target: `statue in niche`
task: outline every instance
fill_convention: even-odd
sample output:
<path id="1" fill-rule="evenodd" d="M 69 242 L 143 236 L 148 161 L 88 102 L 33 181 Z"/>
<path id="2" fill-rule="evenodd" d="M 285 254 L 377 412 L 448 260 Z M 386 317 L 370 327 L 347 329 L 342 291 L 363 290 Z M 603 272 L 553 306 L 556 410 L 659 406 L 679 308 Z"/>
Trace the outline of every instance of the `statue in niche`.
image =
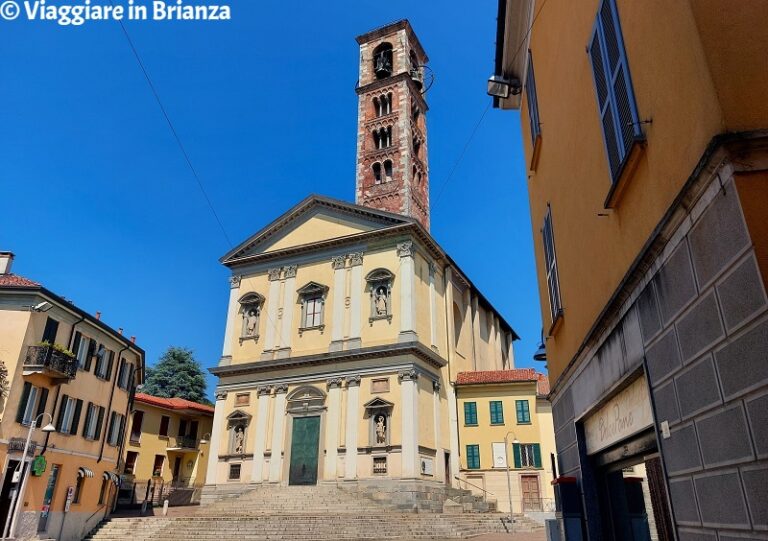
<path id="1" fill-rule="evenodd" d="M 246 314 L 246 329 L 245 336 L 253 336 L 257 334 L 258 326 L 258 312 L 256 308 L 250 308 Z"/>
<path id="2" fill-rule="evenodd" d="M 244 430 L 243 426 L 239 425 L 235 428 L 234 439 L 234 454 L 244 454 Z"/>
<path id="3" fill-rule="evenodd" d="M 387 296 L 387 290 L 386 286 L 381 286 L 376 289 L 374 305 L 375 306 L 376 316 L 384 316 L 388 315 Z"/>
<path id="4" fill-rule="evenodd" d="M 375 428 L 376 436 L 376 444 L 386 444 L 386 430 L 385 419 L 384 415 L 379 415 L 376 419 L 376 430 Z"/>

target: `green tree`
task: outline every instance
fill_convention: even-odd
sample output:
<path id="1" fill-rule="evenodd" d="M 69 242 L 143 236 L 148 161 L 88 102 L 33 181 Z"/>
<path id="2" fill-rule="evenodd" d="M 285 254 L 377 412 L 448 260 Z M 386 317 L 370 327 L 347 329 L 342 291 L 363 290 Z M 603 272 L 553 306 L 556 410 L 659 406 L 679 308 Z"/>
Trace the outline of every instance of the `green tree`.
<path id="1" fill-rule="evenodd" d="M 206 397 L 206 380 L 202 367 L 194 357 L 191 349 L 171 346 L 160 358 L 157 364 L 152 368 L 148 368 L 142 392 L 151 395 L 166 398 L 181 398 L 200 403 L 210 404 Z"/>

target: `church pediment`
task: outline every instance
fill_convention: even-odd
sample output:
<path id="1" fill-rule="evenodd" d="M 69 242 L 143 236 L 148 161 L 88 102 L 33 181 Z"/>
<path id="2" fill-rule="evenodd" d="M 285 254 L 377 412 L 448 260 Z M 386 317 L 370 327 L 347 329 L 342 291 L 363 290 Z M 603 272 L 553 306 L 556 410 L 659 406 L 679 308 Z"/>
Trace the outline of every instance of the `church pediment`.
<path id="1" fill-rule="evenodd" d="M 398 215 L 319 196 L 310 196 L 224 256 L 220 261 L 225 264 L 251 256 L 359 234 L 403 224 L 412 223 L 412 219 Z"/>
<path id="2" fill-rule="evenodd" d="M 375 409 L 384 409 L 391 408 L 395 405 L 393 403 L 381 398 L 377 397 L 369 401 L 364 404 L 363 407 L 368 410 Z"/>

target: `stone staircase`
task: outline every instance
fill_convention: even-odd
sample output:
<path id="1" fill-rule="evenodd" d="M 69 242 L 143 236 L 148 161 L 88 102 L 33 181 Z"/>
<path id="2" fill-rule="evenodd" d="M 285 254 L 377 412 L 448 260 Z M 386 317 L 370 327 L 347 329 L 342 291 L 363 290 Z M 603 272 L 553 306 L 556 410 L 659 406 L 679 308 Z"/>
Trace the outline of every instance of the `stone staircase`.
<path id="1" fill-rule="evenodd" d="M 128 518 L 114 518 L 103 523 L 86 538 L 100 541 L 117 540 L 218 541 L 234 539 L 238 541 L 369 540 L 461 539 L 485 533 L 504 533 L 510 531 L 506 515 L 495 513 L 464 513 L 456 514 L 403 512 L 395 504 L 377 501 L 363 490 L 341 488 L 334 485 L 321 485 L 309 487 L 287 487 L 268 485 L 258 487 L 245 493 L 202 506 L 189 516 Z M 511 528 L 516 532 L 541 530 L 541 526 L 519 515 Z"/>

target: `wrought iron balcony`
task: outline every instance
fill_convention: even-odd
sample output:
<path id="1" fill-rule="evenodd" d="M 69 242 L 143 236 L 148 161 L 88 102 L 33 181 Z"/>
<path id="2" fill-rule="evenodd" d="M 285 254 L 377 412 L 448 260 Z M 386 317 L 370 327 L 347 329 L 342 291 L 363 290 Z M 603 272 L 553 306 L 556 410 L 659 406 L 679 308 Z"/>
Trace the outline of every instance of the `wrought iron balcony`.
<path id="1" fill-rule="evenodd" d="M 77 359 L 73 356 L 58 350 L 51 345 L 38 345 L 34 346 L 29 346 L 23 366 L 25 372 L 39 372 L 47 374 L 55 378 L 59 378 L 74 379 L 77 372 Z"/>
<path id="2" fill-rule="evenodd" d="M 195 438 L 187 436 L 177 436 L 168 438 L 167 449 L 170 450 L 198 450 L 198 440 Z"/>

